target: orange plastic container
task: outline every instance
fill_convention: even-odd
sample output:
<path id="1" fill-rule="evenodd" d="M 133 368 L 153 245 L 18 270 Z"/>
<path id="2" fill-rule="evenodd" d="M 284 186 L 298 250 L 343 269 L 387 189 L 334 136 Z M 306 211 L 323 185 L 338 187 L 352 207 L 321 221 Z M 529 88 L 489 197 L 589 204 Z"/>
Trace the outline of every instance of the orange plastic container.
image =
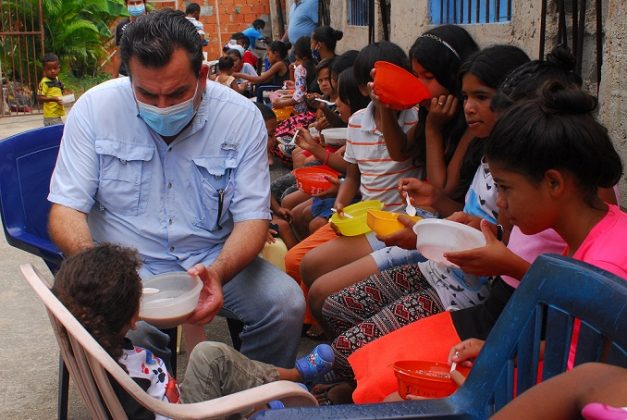
<path id="1" fill-rule="evenodd" d="M 328 191 L 333 185 L 325 176 L 328 176 L 337 179 L 340 173 L 327 166 L 319 165 L 321 166 L 312 166 L 295 169 L 292 172 L 296 179 L 296 184 L 299 189 L 304 192 L 311 195 L 318 194 Z"/>
<path id="2" fill-rule="evenodd" d="M 389 105 L 394 108 L 403 109 L 411 107 L 419 103 L 425 99 L 431 98 L 431 94 L 423 83 L 410 72 L 398 66 L 388 62 L 382 61 L 377 61 L 374 66 L 375 70 L 374 85 L 375 94 L 379 96 L 381 102 Z"/>
<path id="3" fill-rule="evenodd" d="M 405 228 L 405 227 L 402 223 L 398 221 L 399 213 L 396 213 L 373 209 L 367 211 L 367 224 L 372 230 L 380 236 L 387 236 L 397 232 Z M 415 222 L 421 220 L 421 217 L 417 216 L 407 216 Z"/>
<path id="4" fill-rule="evenodd" d="M 443 363 L 423 361 L 399 361 L 394 363 L 393 367 L 398 383 L 398 391 L 401 398 L 405 399 L 408 394 L 429 398 L 440 398 L 449 396 L 457 389 L 457 385 L 450 377 L 450 366 Z M 457 370 L 465 376 L 468 374 L 469 368 L 458 366 Z"/>

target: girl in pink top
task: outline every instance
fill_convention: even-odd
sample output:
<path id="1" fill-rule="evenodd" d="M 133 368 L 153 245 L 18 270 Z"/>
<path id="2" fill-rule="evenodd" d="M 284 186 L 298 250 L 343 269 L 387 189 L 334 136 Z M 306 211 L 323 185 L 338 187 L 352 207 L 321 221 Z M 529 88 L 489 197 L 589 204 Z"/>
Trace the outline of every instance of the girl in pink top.
<path id="1" fill-rule="evenodd" d="M 557 82 L 547 82 L 538 98 L 522 102 L 509 109 L 497 123 L 487 144 L 486 155 L 493 175 L 499 189 L 497 204 L 511 222 L 525 234 L 531 235 L 552 227 L 567 243 L 563 254 L 604 269 L 627 280 L 627 251 L 624 246 L 624 238 L 627 233 L 627 214 L 617 206 L 605 203 L 598 195 L 598 188 L 611 188 L 618 182 L 623 172 L 622 162 L 603 126 L 590 115 L 596 105 L 596 99 L 577 89 L 567 88 Z M 460 362 L 476 356 L 483 345 L 479 340 L 471 339 L 460 343 L 451 349 L 450 361 Z M 448 258 L 463 267 L 464 262 L 453 258 Z M 577 339 L 575 330 L 573 340 Z M 503 254 L 504 259 L 511 258 Z"/>

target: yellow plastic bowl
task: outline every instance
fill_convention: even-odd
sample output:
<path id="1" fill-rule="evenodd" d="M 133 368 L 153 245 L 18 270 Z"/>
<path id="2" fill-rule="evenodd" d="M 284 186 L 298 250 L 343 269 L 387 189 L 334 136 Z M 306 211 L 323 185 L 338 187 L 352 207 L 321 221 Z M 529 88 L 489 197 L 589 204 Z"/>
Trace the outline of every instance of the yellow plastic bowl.
<path id="1" fill-rule="evenodd" d="M 367 211 L 367 225 L 376 233 L 380 236 L 387 236 L 397 232 L 405 228 L 405 227 L 402 223 L 398 221 L 399 213 L 390 212 L 372 209 Z M 407 216 L 415 222 L 421 220 L 421 217 L 417 216 Z"/>
<path id="2" fill-rule="evenodd" d="M 293 107 L 289 106 L 290 107 L 274 108 L 273 107 L 273 111 L 277 118 L 277 121 L 282 121 L 287 119 L 291 116 L 293 109 Z"/>
<path id="3" fill-rule="evenodd" d="M 356 236 L 364 234 L 370 231 L 370 228 L 367 223 L 367 210 L 374 209 L 380 210 L 383 206 L 383 202 L 376 200 L 369 200 L 356 203 L 348 206 L 344 208 L 344 213 L 353 217 L 341 217 L 337 214 L 335 214 L 331 217 L 330 221 L 343 236 Z"/>

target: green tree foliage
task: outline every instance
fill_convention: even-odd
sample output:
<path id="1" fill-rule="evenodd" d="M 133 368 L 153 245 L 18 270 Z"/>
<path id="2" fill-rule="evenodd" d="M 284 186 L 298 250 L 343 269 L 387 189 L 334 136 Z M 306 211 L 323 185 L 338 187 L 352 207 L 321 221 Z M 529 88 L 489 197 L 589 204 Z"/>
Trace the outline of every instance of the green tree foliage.
<path id="1" fill-rule="evenodd" d="M 44 43 L 44 51 L 40 51 L 39 42 L 33 43 L 38 58 L 45 52 L 54 52 L 60 57 L 64 68 L 79 76 L 96 74 L 100 63 L 107 56 L 107 47 L 112 37 L 110 27 L 119 16 L 128 16 L 125 0 L 42 0 Z M 39 9 L 38 0 L 2 0 L 0 11 L 1 26 L 7 30 L 24 32 L 39 31 Z M 12 57 L 19 60 L 32 60 L 32 54 L 16 54 L 16 42 L 5 42 L 0 38 L 0 57 Z M 24 62 L 15 65 L 16 69 L 40 65 L 40 63 Z"/>
<path id="2" fill-rule="evenodd" d="M 113 21 L 119 17 L 127 14 L 124 0 L 43 0 L 44 30 L 44 43 L 46 51 L 54 52 L 61 57 L 64 65 L 69 67 L 76 76 L 95 75 L 100 61 L 106 57 L 106 46 L 112 36 L 109 28 Z"/>

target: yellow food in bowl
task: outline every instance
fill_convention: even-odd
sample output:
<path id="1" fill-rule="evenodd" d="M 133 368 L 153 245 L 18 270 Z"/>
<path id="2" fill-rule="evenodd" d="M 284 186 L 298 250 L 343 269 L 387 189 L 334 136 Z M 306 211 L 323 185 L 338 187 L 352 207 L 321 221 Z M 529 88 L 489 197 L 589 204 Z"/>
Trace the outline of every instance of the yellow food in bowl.
<path id="1" fill-rule="evenodd" d="M 405 227 L 402 223 L 398 221 L 399 213 L 396 213 L 373 209 L 367 210 L 367 224 L 378 236 L 387 236 L 397 232 L 405 228 Z M 421 220 L 421 217 L 417 216 L 407 216 L 415 222 Z"/>

